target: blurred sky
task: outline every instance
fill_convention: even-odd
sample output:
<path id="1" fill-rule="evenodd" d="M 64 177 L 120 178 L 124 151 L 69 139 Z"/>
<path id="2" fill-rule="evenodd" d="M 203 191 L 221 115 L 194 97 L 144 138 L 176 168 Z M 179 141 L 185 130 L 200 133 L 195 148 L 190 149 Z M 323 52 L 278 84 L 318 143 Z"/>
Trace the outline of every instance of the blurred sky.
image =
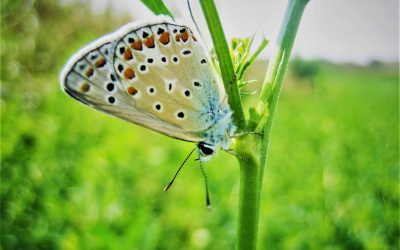
<path id="1" fill-rule="evenodd" d="M 303 19 L 296 40 L 293 53 L 307 59 L 322 58 L 337 62 L 346 62 L 367 63 L 375 59 L 384 61 L 399 62 L 399 2 L 395 0 L 311 0 L 303 16 Z M 275 41 L 288 0 L 216 0 L 223 24 L 228 37 L 242 37 L 249 36 L 257 32 L 260 36 L 264 34 L 270 41 Z M 149 19 L 152 15 L 139 0 L 87 0 L 92 2 L 93 11 L 101 13 L 107 5 L 112 7 L 115 14 L 130 13 L 135 19 Z M 167 6 L 175 10 L 174 14 L 180 13 L 183 17 L 188 17 L 188 12 L 185 0 L 166 0 Z M 191 0 L 192 5 L 196 19 L 202 19 L 200 9 L 196 1 Z M 264 57 L 268 56 L 270 49 L 265 52 Z"/>

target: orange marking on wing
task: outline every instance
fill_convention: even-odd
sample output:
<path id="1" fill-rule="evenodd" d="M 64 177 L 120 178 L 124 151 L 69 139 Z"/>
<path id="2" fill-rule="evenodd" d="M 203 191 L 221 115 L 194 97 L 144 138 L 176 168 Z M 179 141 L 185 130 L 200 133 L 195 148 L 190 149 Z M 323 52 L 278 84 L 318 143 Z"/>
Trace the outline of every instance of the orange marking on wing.
<path id="1" fill-rule="evenodd" d="M 179 42 L 181 38 L 181 35 L 179 34 L 178 33 L 175 37 L 176 42 Z"/>
<path id="2" fill-rule="evenodd" d="M 85 73 L 85 74 L 87 77 L 91 77 L 92 76 L 94 72 L 93 68 L 88 68 L 88 69 Z"/>
<path id="3" fill-rule="evenodd" d="M 144 44 L 149 48 L 153 48 L 155 47 L 154 42 L 154 36 L 152 36 L 148 37 L 146 40 L 145 38 Z"/>
<path id="4" fill-rule="evenodd" d="M 185 42 L 188 40 L 189 36 L 189 35 L 186 31 L 182 33 L 181 36 L 182 40 Z"/>
<path id="5" fill-rule="evenodd" d="M 142 42 L 143 41 L 140 40 L 136 41 L 131 44 L 131 48 L 133 48 L 133 49 L 141 51 L 142 49 Z"/>
<path id="6" fill-rule="evenodd" d="M 99 68 L 104 66 L 106 64 L 106 60 L 103 58 L 98 59 L 95 63 L 95 67 Z"/>
<path id="7" fill-rule="evenodd" d="M 193 35 L 192 36 L 193 41 L 197 41 L 196 37 Z"/>
<path id="8" fill-rule="evenodd" d="M 124 60 L 128 61 L 132 59 L 133 58 L 131 50 L 128 48 L 126 49 L 125 49 L 123 57 L 124 57 Z"/>
<path id="9" fill-rule="evenodd" d="M 170 41 L 170 37 L 168 32 L 163 32 L 160 36 L 159 40 L 163 45 L 167 45 Z"/>
<path id="10" fill-rule="evenodd" d="M 90 85 L 87 83 L 86 82 L 82 83 L 82 85 L 80 86 L 80 90 L 83 92 L 88 92 L 90 89 Z"/>
<path id="11" fill-rule="evenodd" d="M 128 87 L 127 91 L 130 95 L 134 95 L 139 91 L 137 89 L 132 86 L 131 86 L 129 87 Z"/>
<path id="12" fill-rule="evenodd" d="M 124 73 L 124 77 L 127 79 L 133 79 L 135 76 L 135 72 L 130 68 L 126 68 L 128 69 L 125 69 Z"/>

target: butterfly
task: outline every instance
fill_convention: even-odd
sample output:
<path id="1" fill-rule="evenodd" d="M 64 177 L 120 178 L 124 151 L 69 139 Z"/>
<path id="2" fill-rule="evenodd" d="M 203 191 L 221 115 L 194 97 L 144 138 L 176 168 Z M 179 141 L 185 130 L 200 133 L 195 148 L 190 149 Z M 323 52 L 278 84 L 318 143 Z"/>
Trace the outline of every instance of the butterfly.
<path id="1" fill-rule="evenodd" d="M 104 36 L 79 50 L 67 63 L 61 73 L 60 78 L 61 87 L 65 93 L 82 103 L 107 114 L 115 116 L 177 139 L 197 143 L 197 147 L 200 161 L 207 161 L 213 157 L 219 147 L 227 151 L 231 144 L 231 138 L 234 134 L 236 129 L 232 121 L 232 112 L 228 104 L 220 76 L 217 74 L 209 55 L 199 38 L 188 25 L 181 24 L 165 16 L 159 16 L 150 21 L 129 23 L 114 32 Z"/>

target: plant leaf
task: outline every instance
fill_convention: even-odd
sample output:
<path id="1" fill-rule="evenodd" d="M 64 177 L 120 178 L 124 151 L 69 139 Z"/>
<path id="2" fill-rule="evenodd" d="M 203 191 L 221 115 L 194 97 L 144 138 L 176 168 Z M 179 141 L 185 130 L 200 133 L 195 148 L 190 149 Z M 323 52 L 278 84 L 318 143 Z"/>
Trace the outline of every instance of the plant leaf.
<path id="1" fill-rule="evenodd" d="M 165 5 L 162 0 L 141 0 L 141 2 L 147 6 L 155 15 L 162 15 L 160 14 L 171 16 L 169 17 L 174 17 Z"/>
<path id="2" fill-rule="evenodd" d="M 237 73 L 237 75 L 238 79 L 242 79 L 245 72 L 252 63 L 257 59 L 261 52 L 265 49 L 268 44 L 269 41 L 267 39 L 263 38 L 262 42 L 252 56 L 247 61 L 242 64 Z"/>

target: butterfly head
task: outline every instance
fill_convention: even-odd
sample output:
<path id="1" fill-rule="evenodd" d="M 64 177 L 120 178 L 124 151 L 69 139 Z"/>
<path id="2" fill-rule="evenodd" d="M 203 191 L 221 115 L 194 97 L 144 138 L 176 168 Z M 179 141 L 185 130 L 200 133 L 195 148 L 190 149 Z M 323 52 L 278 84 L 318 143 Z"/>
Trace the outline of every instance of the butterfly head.
<path id="1" fill-rule="evenodd" d="M 199 155 L 200 160 L 203 162 L 209 161 L 211 159 L 215 156 L 217 152 L 217 148 L 221 148 L 224 150 L 228 150 L 232 143 L 231 136 L 235 133 L 236 129 L 232 122 L 232 113 L 229 108 L 226 106 L 221 108 L 215 117 L 216 118 L 215 123 L 213 127 L 209 128 L 208 133 L 204 136 L 205 140 L 197 144 Z"/>
<path id="2" fill-rule="evenodd" d="M 202 142 L 201 142 L 197 145 L 199 154 L 200 161 L 204 162 L 208 161 L 215 155 L 216 151 L 216 147 L 210 144 Z"/>

